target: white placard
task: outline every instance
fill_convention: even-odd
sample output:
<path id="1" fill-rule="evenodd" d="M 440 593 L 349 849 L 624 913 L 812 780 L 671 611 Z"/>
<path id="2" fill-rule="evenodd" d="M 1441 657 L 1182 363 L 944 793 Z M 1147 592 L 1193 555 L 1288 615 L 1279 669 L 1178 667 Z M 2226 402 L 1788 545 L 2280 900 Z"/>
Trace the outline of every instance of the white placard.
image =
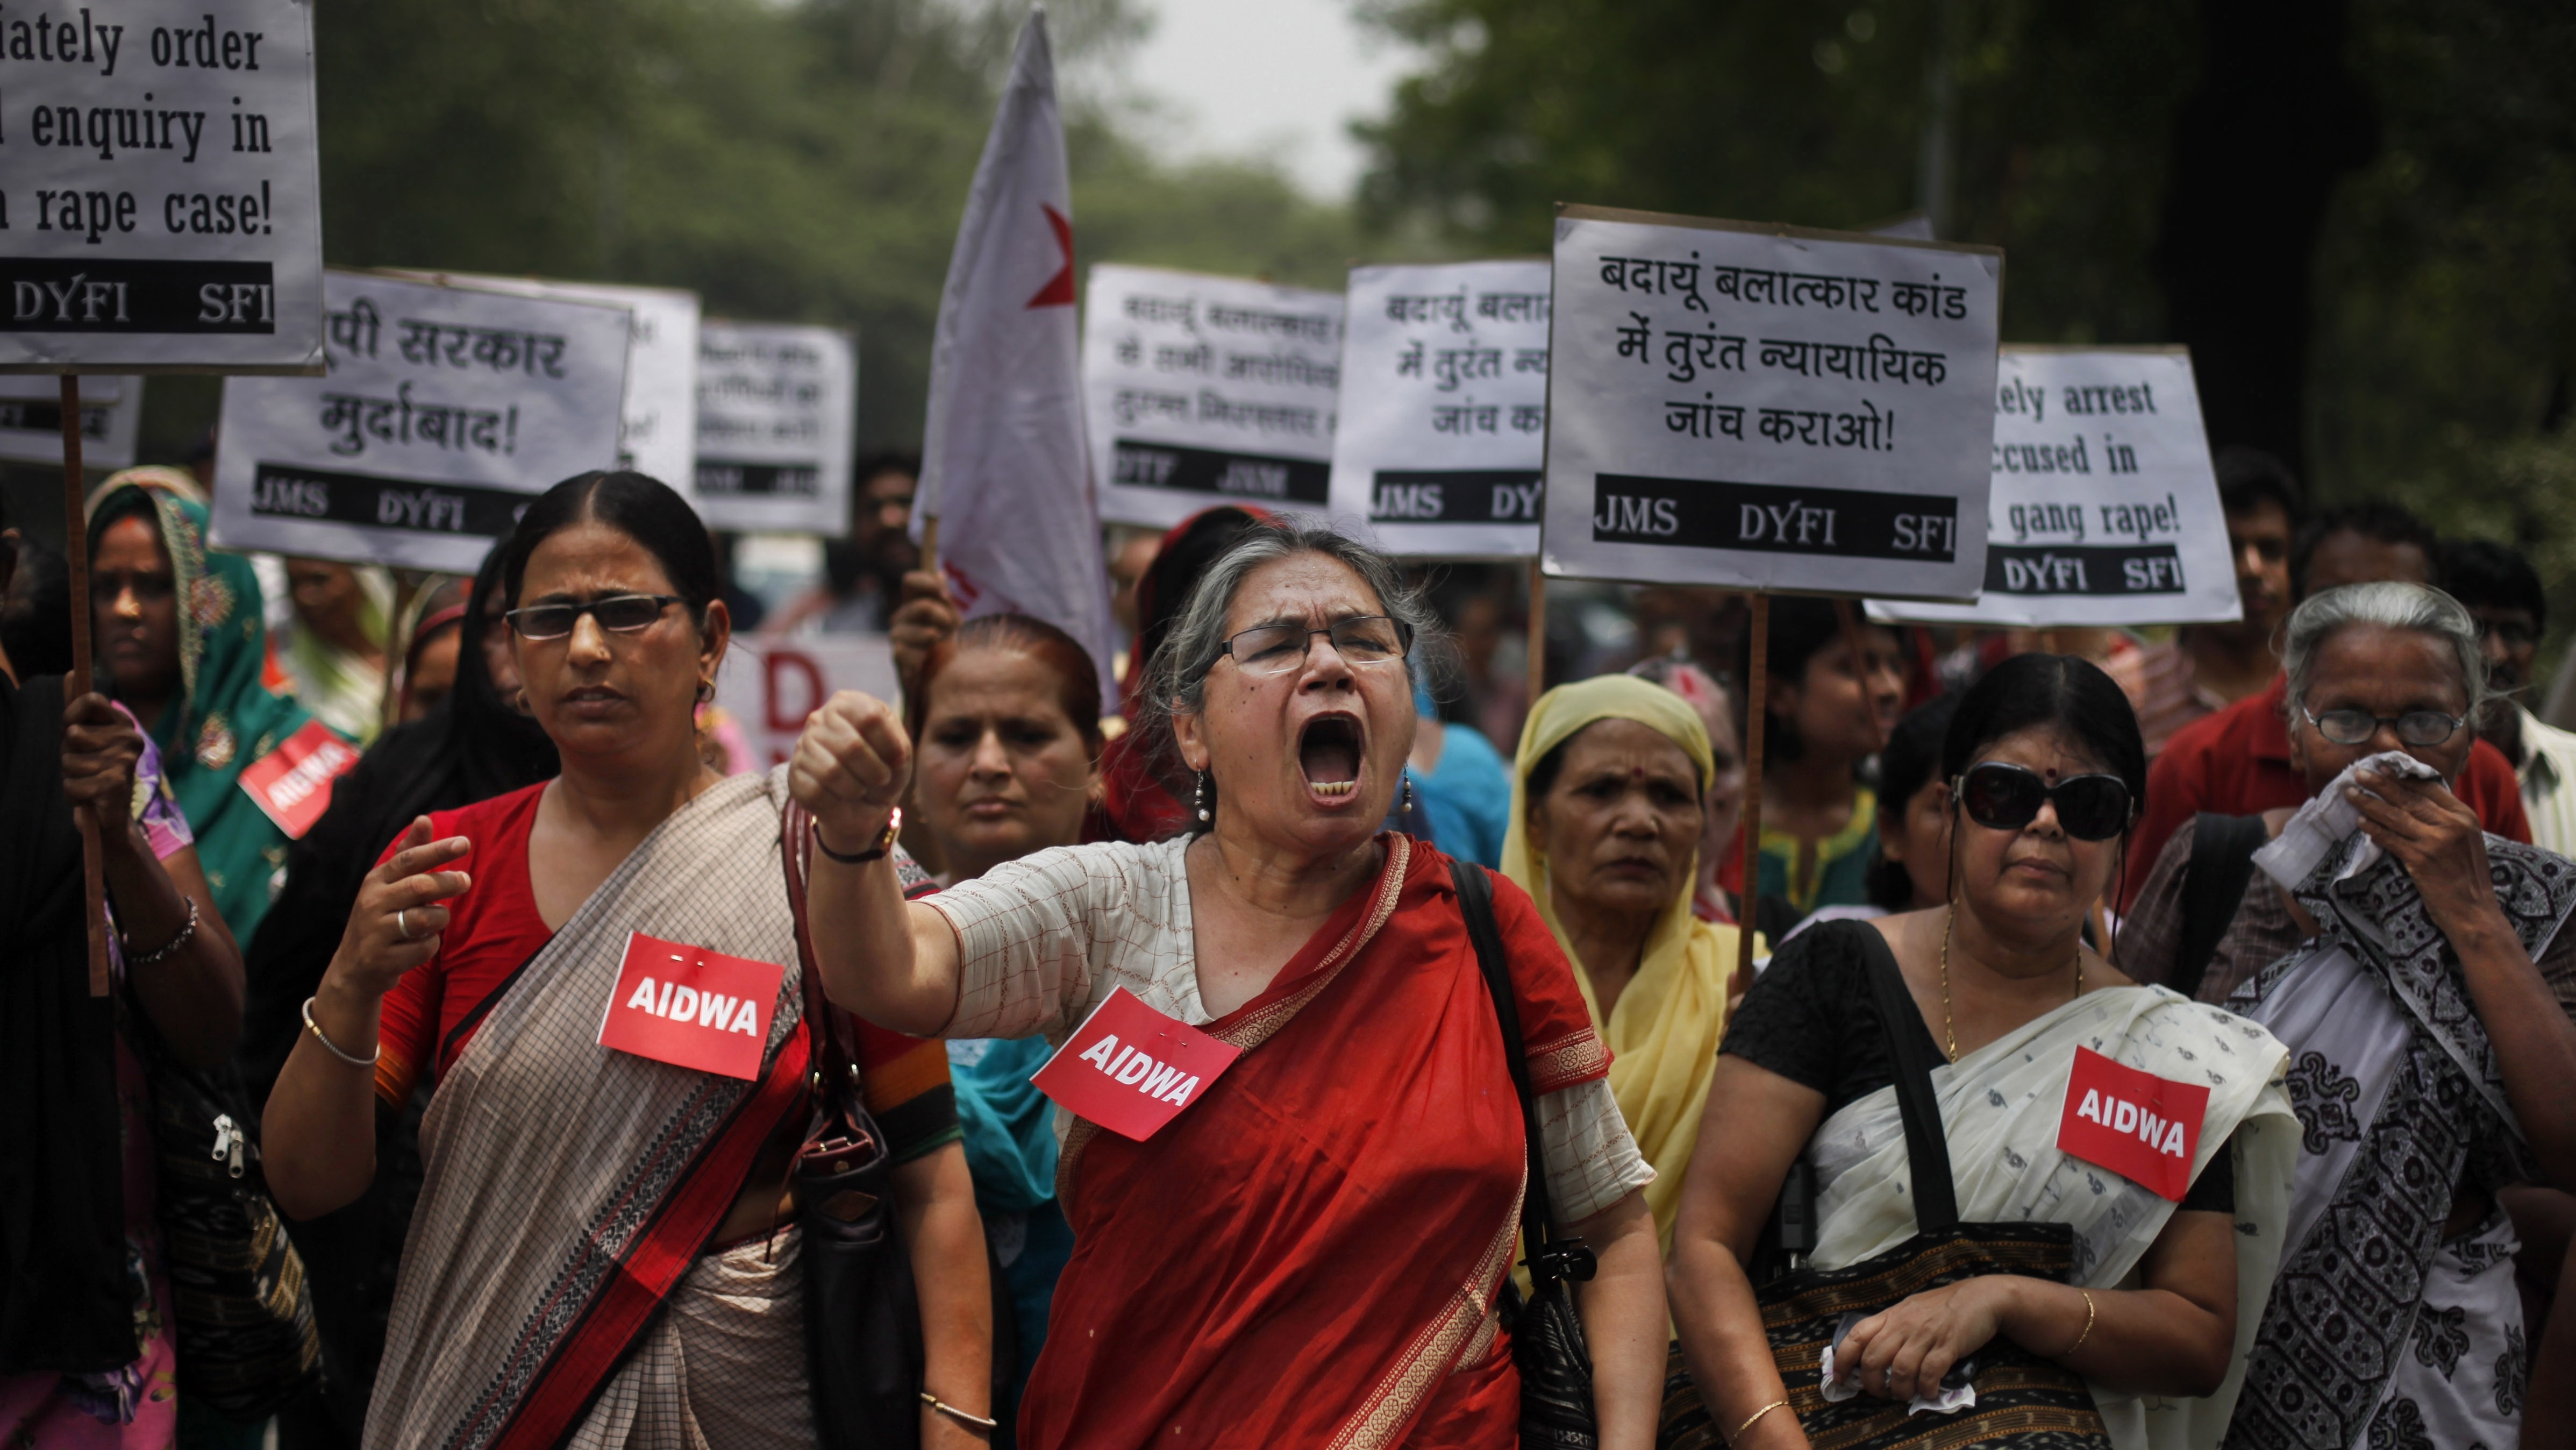
<path id="1" fill-rule="evenodd" d="M 1340 422 L 1333 450 L 1331 505 L 1335 517 L 1364 518 L 1385 549 L 1415 557 L 1526 557 L 1537 553 L 1545 444 L 1550 262 L 1531 260 L 1424 266 L 1355 267 L 1350 274 Z"/>
<path id="2" fill-rule="evenodd" d="M 83 466 L 92 469 L 121 469 L 134 464 L 143 386 L 140 378 L 92 374 L 78 379 Z M 46 376 L 0 376 L 0 458 L 59 465 L 62 460 L 60 379 Z"/>
<path id="3" fill-rule="evenodd" d="M 857 382 L 855 341 L 847 331 L 817 326 L 705 321 L 699 330 L 693 503 L 711 526 L 730 529 L 792 531 L 837 536 L 847 534 Z"/>
<path id="4" fill-rule="evenodd" d="M 1087 428 L 1104 521 L 1167 527 L 1213 504 L 1233 502 L 1320 512 L 1328 506 L 1342 346 L 1343 298 L 1335 293 L 1176 271 L 1101 264 L 1089 271 L 1082 356 Z"/>
<path id="5" fill-rule="evenodd" d="M 872 633 L 777 636 L 735 636 L 718 675 L 716 702 L 742 731 L 761 771 L 790 758 L 808 716 L 839 690 L 858 690 L 882 699 L 900 711 L 902 699 L 887 636 Z"/>
<path id="6" fill-rule="evenodd" d="M 2183 347 L 2101 348 L 2005 346 L 1999 356 L 1984 589 L 1972 605 L 1870 602 L 1873 618 L 2036 628 L 2233 621 L 2241 618 L 2241 602 L 2188 352 Z"/>
<path id="7" fill-rule="evenodd" d="M 2001 262 L 2000 250 L 1570 207 L 1557 219 L 1544 558 L 1547 573 L 1599 578 L 1902 597 L 1971 598 L 1981 583 Z"/>
<path id="8" fill-rule="evenodd" d="M 322 256 L 309 3 L 304 0 L 85 0 L 79 5 L 10 5 L 0 10 L 0 306 L 0 370 L 308 372 L 323 362 Z"/>
<path id="9" fill-rule="evenodd" d="M 532 496 L 577 473 L 615 466 L 628 326 L 625 310 L 336 271 L 326 274 L 330 373 L 315 379 L 227 379 L 220 419 L 213 541 L 231 547 L 471 574 L 495 538 L 508 532 Z"/>
<path id="10" fill-rule="evenodd" d="M 640 471 L 688 494 L 693 478 L 700 300 L 697 293 L 673 289 L 470 274 L 387 269 L 391 274 L 514 294 L 622 307 L 632 314 L 618 466 Z"/>

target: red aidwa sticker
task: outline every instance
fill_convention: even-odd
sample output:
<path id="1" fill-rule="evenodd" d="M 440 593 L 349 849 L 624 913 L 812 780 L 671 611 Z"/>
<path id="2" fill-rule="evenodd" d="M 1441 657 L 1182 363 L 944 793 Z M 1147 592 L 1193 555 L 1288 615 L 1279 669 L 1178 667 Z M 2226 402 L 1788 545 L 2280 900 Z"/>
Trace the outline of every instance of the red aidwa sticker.
<path id="1" fill-rule="evenodd" d="M 2057 1145 L 2063 1152 L 2126 1177 L 2177 1203 L 2189 1189 L 2209 1096 L 2208 1088 L 2165 1079 L 2121 1064 L 2097 1052 L 2079 1047 L 2070 1073 Z"/>
<path id="2" fill-rule="evenodd" d="M 334 780 L 358 764 L 361 752 L 316 719 L 293 733 L 268 754 L 244 769 L 238 783 L 290 839 L 299 839 L 318 821 L 327 808 Z"/>
<path id="3" fill-rule="evenodd" d="M 603 1046 L 679 1066 L 749 1080 L 758 1077 L 784 971 L 782 965 L 735 957 L 633 933 L 608 1003 L 599 1038 Z"/>
<path id="4" fill-rule="evenodd" d="M 1030 1080 L 1053 1101 L 1081 1117 L 1139 1142 L 1148 1139 L 1198 1097 L 1242 1054 L 1240 1049 L 1155 1010 L 1123 987 L 1113 991 Z"/>

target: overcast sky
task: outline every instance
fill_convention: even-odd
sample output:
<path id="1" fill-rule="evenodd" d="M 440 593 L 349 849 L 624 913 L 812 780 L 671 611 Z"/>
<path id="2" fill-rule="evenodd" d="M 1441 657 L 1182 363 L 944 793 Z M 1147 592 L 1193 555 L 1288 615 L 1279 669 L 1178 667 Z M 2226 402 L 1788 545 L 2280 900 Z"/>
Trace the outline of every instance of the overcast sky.
<path id="1" fill-rule="evenodd" d="M 1363 153 L 1344 128 L 1349 119 L 1383 116 L 1393 81 L 1408 68 L 1409 52 L 1362 29 L 1351 16 L 1348 0 L 1152 0 L 1154 31 L 1128 61 L 1127 83 L 1164 103 L 1163 114 L 1150 132 L 1161 144 L 1182 153 L 1274 156 L 1297 181 L 1320 198 L 1346 199 L 1363 165 Z"/>

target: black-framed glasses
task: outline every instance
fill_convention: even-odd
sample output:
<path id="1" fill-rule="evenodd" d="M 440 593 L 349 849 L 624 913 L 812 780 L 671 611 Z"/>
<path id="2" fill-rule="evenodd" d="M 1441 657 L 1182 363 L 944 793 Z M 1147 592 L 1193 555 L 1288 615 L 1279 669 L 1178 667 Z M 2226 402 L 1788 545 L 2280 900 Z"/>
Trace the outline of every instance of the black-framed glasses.
<path id="1" fill-rule="evenodd" d="M 1274 624 L 1258 626 L 1229 637 L 1220 645 L 1219 657 L 1231 657 L 1244 673 L 1260 676 L 1283 674 L 1303 665 L 1316 635 L 1328 636 L 1341 659 L 1354 667 L 1367 668 L 1401 662 L 1409 650 L 1412 631 L 1403 621 L 1387 616 L 1361 616 L 1339 620 L 1324 628 L 1309 628 L 1301 624 Z"/>
<path id="2" fill-rule="evenodd" d="M 2128 826 L 2133 806 L 2129 789 L 2120 777 L 2108 774 L 2085 774 L 2068 777 L 2051 786 L 2040 774 L 2023 766 L 1991 761 L 1973 766 L 1953 783 L 1954 793 L 1970 820 L 1988 829 L 2016 831 L 2029 827 L 2045 804 L 2054 804 L 2059 825 L 2072 837 L 2093 842 L 2117 837 Z"/>
<path id="3" fill-rule="evenodd" d="M 603 630 L 619 633 L 638 633 L 654 624 L 668 606 L 687 602 L 682 597 L 650 594 L 617 594 L 584 602 L 544 603 L 509 611 L 504 616 L 522 639 L 545 642 L 570 636 L 582 614 L 592 615 Z"/>
<path id="4" fill-rule="evenodd" d="M 2302 707 L 2302 713 L 2325 740 L 2341 745 L 2360 745 L 2372 739 L 2383 724 L 2394 728 L 2398 741 L 2408 746 L 2427 747 L 2442 744 L 2467 723 L 2466 716 L 2454 716 L 2432 709 L 2408 711 L 2396 717 L 2378 717 L 2365 710 L 2353 708 L 2336 709 L 2317 714 Z"/>

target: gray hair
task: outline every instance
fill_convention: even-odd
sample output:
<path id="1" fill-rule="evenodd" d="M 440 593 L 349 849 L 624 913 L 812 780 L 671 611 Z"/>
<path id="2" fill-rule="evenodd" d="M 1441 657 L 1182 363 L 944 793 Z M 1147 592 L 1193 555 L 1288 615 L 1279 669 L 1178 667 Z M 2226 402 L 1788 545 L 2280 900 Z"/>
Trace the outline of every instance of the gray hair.
<path id="1" fill-rule="evenodd" d="M 1325 556 L 1345 565 L 1375 594 L 1386 614 L 1409 627 L 1413 642 L 1404 662 L 1409 688 L 1421 672 L 1445 678 L 1449 651 L 1445 629 L 1421 592 L 1407 583 L 1394 561 L 1383 553 L 1330 529 L 1274 521 L 1249 530 L 1202 574 L 1148 664 L 1144 695 L 1139 701 L 1140 726 L 1153 728 L 1168 742 L 1170 717 L 1202 710 L 1204 679 L 1220 656 L 1232 603 L 1249 574 L 1272 562 L 1308 553 Z"/>
<path id="2" fill-rule="evenodd" d="M 2456 662 L 2467 701 L 2466 715 L 2474 717 L 2489 694 L 2480 628 L 2464 606 L 2441 590 L 2406 582 L 2384 581 L 2339 586 L 2310 596 L 2293 612 L 2285 627 L 2284 665 L 2287 677 L 2286 705 L 2293 710 L 2304 708 L 2318 652 L 2331 637 L 2348 626 L 2366 625 L 2433 636 L 2448 646 Z"/>

